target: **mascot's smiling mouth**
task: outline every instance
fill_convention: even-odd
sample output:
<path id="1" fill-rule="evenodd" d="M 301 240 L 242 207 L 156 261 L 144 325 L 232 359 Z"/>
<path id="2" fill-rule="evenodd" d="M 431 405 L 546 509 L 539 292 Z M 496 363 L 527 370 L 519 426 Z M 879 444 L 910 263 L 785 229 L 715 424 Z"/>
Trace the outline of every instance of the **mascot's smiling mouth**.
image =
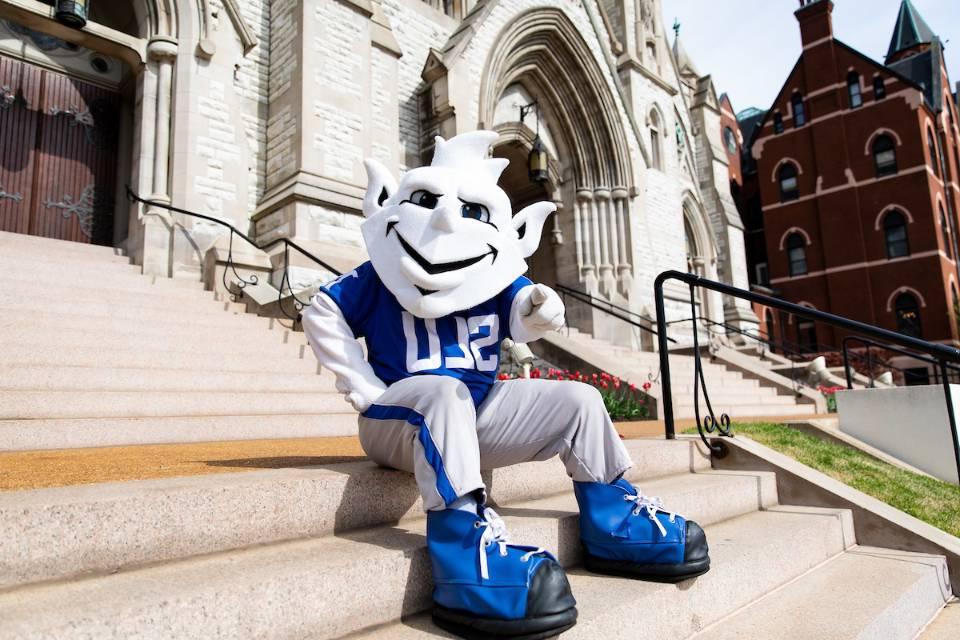
<path id="1" fill-rule="evenodd" d="M 435 275 L 467 268 L 479 262 L 488 256 L 492 255 L 491 264 L 495 263 L 499 252 L 493 245 L 487 244 L 490 250 L 486 253 L 475 257 L 457 261 L 434 264 L 428 261 L 413 248 L 401 235 L 395 228 L 399 221 L 392 221 L 387 224 L 386 236 L 393 230 L 399 242 L 406 253 L 426 272 L 431 275 Z M 436 292 L 418 287 L 417 288 L 424 296 Z"/>

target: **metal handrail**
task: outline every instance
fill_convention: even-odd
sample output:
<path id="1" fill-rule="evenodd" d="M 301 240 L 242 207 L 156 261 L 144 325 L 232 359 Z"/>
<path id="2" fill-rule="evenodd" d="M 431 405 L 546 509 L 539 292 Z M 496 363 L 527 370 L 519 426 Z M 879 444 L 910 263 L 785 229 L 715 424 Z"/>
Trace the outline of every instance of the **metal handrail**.
<path id="1" fill-rule="evenodd" d="M 563 298 L 569 296 L 581 302 L 621 320 L 641 330 L 656 336 L 657 332 L 652 329 L 629 317 L 630 316 L 653 323 L 654 319 L 621 307 L 605 300 L 593 297 L 590 293 L 578 291 L 562 284 L 556 283 L 555 288 Z M 676 343 L 676 339 L 668 338 L 669 342 Z"/>
<path id="2" fill-rule="evenodd" d="M 284 265 L 278 295 L 278 308 L 285 316 L 295 321 L 299 319 L 299 313 L 308 303 L 298 299 L 292 288 L 289 277 L 290 258 L 289 249 L 294 249 L 307 258 L 336 276 L 343 275 L 340 271 L 319 258 L 290 239 L 281 237 L 260 245 L 250 237 L 228 222 L 208 215 L 195 212 L 166 203 L 142 198 L 127 185 L 126 194 L 131 201 L 215 223 L 227 228 L 230 232 L 227 259 L 222 277 L 224 288 L 233 296 L 235 295 L 227 281 L 227 270 L 232 270 L 236 279 L 236 287 L 242 291 L 247 285 L 256 285 L 259 280 L 257 275 L 253 274 L 246 280 L 237 271 L 232 252 L 234 235 L 238 236 L 252 246 L 262 251 L 266 251 L 282 243 L 284 247 Z M 284 290 L 288 291 L 298 312 L 297 316 L 289 315 L 283 305 Z"/>
<path id="3" fill-rule="evenodd" d="M 942 372 L 944 392 L 958 476 L 960 479 L 960 444 L 958 440 L 956 416 L 953 408 L 952 393 L 947 375 L 948 363 L 960 363 L 960 350 L 950 346 L 929 342 L 838 315 L 816 310 L 779 299 L 703 278 L 697 275 L 671 270 L 658 274 L 654 284 L 661 376 L 661 400 L 665 425 L 665 438 L 672 439 L 676 438 L 672 398 L 672 386 L 669 364 L 669 351 L 667 347 L 667 325 L 664 297 L 664 283 L 668 280 L 678 280 L 687 284 L 690 290 L 692 314 L 695 319 L 694 289 L 700 287 L 728 296 L 760 304 L 790 313 L 796 316 L 830 325 L 850 332 L 864 335 L 876 340 L 881 340 L 925 354 L 936 360 Z M 716 430 L 722 435 L 730 435 L 729 416 L 723 413 L 718 421 L 710 405 L 700 363 L 699 349 L 695 349 L 695 370 L 707 401 L 708 415 L 701 421 L 699 414 L 698 399 L 695 392 L 695 413 L 698 430 L 702 439 L 717 456 L 726 455 L 726 446 L 709 442 L 706 436 Z M 696 346 L 696 330 L 694 336 Z"/>
<path id="4" fill-rule="evenodd" d="M 940 361 L 932 357 L 918 353 L 893 345 L 883 343 L 872 339 L 859 336 L 846 336 L 842 341 L 842 350 L 847 388 L 852 389 L 852 380 L 851 369 L 848 358 L 851 353 L 848 348 L 848 344 L 854 341 L 859 342 L 866 346 L 868 353 L 871 346 L 895 352 L 929 364 L 940 365 Z M 960 367 L 952 365 L 943 362 L 945 368 L 941 371 L 948 373 L 952 371 L 960 374 Z M 905 371 L 902 367 L 888 367 L 897 369 L 899 371 Z M 871 371 L 871 384 L 873 383 L 872 370 Z M 938 374 L 944 375 L 940 371 Z M 851 355 L 858 355 L 854 353 Z"/>

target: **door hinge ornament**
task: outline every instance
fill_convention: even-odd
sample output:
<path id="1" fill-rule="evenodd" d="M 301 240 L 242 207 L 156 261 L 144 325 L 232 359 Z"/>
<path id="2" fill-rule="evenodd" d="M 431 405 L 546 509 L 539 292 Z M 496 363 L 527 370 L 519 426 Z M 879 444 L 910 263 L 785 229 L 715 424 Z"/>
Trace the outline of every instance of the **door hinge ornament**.
<path id="1" fill-rule="evenodd" d="M 22 202 L 23 198 L 22 194 L 18 193 L 8 193 L 2 185 L 0 185 L 0 201 L 6 199 L 18 202 Z"/>

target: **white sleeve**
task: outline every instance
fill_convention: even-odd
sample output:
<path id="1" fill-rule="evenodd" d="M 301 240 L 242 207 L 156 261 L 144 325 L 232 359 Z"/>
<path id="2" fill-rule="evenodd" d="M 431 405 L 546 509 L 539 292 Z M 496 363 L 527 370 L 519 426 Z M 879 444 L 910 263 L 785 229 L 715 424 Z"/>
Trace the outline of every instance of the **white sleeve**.
<path id="1" fill-rule="evenodd" d="M 326 295 L 321 292 L 314 296 L 312 303 L 302 314 L 302 326 L 310 344 L 320 364 L 336 376 L 336 389 L 347 396 L 348 401 L 359 411 L 363 411 L 379 397 L 386 389 L 386 385 L 379 379 L 366 359 L 361 346 L 355 337 L 338 305 Z"/>

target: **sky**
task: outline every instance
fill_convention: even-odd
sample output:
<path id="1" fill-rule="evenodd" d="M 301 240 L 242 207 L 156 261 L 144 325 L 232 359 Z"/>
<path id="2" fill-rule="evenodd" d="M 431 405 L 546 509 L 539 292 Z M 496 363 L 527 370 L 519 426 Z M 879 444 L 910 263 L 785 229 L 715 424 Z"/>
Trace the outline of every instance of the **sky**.
<path id="1" fill-rule="evenodd" d="M 699 73 L 712 75 L 718 93 L 727 92 L 737 113 L 748 107 L 768 108 L 800 54 L 799 24 L 792 13 L 799 8 L 798 0 L 662 0 L 663 24 L 670 31 L 676 17 L 680 23 L 680 39 Z M 877 61 L 882 63 L 892 34 L 901 0 L 834 0 L 833 20 L 835 37 Z M 930 27 L 945 43 L 945 56 L 949 75 L 954 87 L 960 79 L 960 0 L 912 0 L 915 7 Z M 671 44 L 674 35 L 668 31 Z"/>

